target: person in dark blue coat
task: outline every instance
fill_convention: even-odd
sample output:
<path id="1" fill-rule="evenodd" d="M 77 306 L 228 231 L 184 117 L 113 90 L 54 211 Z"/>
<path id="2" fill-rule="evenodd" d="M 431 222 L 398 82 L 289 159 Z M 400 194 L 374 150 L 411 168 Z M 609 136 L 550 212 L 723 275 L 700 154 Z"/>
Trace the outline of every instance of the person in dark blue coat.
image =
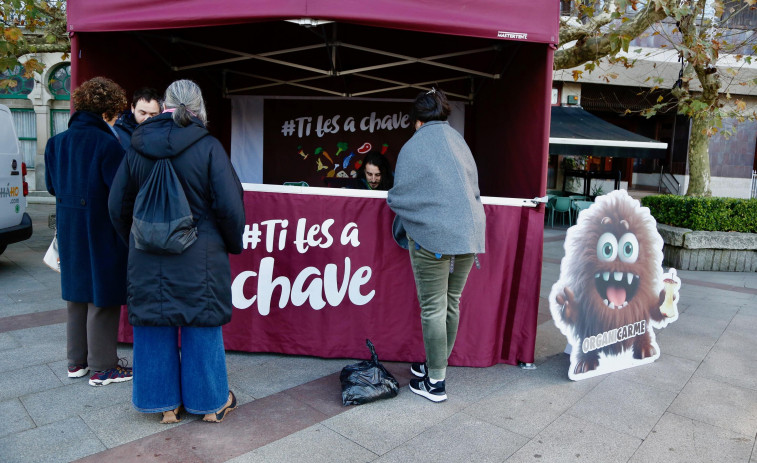
<path id="1" fill-rule="evenodd" d="M 171 84 L 165 92 L 165 112 L 140 124 L 132 135 L 132 144 L 115 178 L 109 201 L 111 219 L 122 239 L 129 244 L 128 281 L 129 322 L 134 326 L 134 361 L 135 377 L 132 400 L 136 410 L 147 413 L 163 412 L 163 423 L 177 422 L 182 407 L 190 413 L 204 415 L 204 421 L 219 422 L 236 406 L 236 399 L 228 387 L 224 348 L 221 327 L 231 320 L 231 274 L 228 253 L 239 254 L 242 250 L 242 237 L 245 221 L 242 187 L 220 142 L 207 132 L 205 106 L 199 87 L 191 81 L 181 79 Z M 136 248 L 131 230 L 135 198 L 157 160 L 169 158 L 188 200 L 198 231 L 198 239 L 181 254 L 154 254 Z M 181 350 L 176 346 L 181 333 Z"/>
<path id="2" fill-rule="evenodd" d="M 69 377 L 81 377 L 94 370 L 88 384 L 95 386 L 131 380 L 132 376 L 131 368 L 118 365 L 117 336 L 120 314 L 120 306 L 126 302 L 126 273 L 127 249 L 118 237 L 108 215 L 108 197 L 112 181 L 125 154 L 112 128 L 118 114 L 128 105 L 123 89 L 110 79 L 96 77 L 80 85 L 72 95 L 75 112 L 70 118 L 68 130 L 48 140 L 45 152 L 46 180 L 48 192 L 56 197 L 57 236 L 60 259 L 62 297 L 67 303 L 67 352 Z"/>

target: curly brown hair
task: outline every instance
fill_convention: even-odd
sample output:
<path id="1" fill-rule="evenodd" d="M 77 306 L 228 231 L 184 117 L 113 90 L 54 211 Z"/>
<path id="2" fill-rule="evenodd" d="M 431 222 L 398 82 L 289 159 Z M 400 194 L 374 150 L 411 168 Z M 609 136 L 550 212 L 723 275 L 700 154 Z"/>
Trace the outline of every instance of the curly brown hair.
<path id="1" fill-rule="evenodd" d="M 110 120 L 127 108 L 128 104 L 125 92 L 116 82 L 104 77 L 95 77 L 80 85 L 73 93 L 72 97 L 74 104 L 74 109 L 78 111 L 88 111 L 99 115 L 103 115 L 105 119 Z"/>

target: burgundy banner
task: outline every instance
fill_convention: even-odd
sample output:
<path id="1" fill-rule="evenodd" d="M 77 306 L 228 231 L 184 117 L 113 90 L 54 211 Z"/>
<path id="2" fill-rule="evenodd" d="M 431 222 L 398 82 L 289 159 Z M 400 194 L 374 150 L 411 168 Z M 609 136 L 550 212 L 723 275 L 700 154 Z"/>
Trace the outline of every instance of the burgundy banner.
<path id="1" fill-rule="evenodd" d="M 381 193 L 357 191 L 356 196 L 336 196 L 245 191 L 246 214 L 245 249 L 241 255 L 231 256 L 233 311 L 232 322 L 223 327 L 226 349 L 254 352 L 273 352 L 334 358 L 366 358 L 365 338 L 371 339 L 383 361 L 420 361 L 424 359 L 419 307 L 407 252 L 396 245 L 391 235 L 391 224 L 394 216 L 383 197 L 361 197 Z M 541 266 L 543 212 L 531 208 L 485 204 L 487 219 L 486 253 L 480 256 L 481 269 L 473 268 L 461 299 L 460 330 L 449 364 L 482 367 L 500 363 L 533 362 Z M 123 326 L 121 339 L 130 341 L 130 330 Z"/>

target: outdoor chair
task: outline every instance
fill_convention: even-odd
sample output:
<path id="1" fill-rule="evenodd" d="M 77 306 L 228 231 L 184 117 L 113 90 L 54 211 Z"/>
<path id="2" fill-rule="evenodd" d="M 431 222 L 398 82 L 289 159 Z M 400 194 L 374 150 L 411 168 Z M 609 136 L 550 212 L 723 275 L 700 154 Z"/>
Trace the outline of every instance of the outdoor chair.
<path id="1" fill-rule="evenodd" d="M 576 221 L 577 223 L 578 216 L 581 211 L 589 208 L 594 203 L 591 201 L 574 201 L 573 205 L 575 210 L 575 213 Z"/>
<path id="2" fill-rule="evenodd" d="M 545 206 L 545 216 L 544 220 L 547 224 L 550 220 L 551 214 L 554 207 L 554 204 L 557 196 L 552 194 L 548 194 L 548 200 Z"/>
<path id="3" fill-rule="evenodd" d="M 572 225 L 571 202 L 570 198 L 566 197 L 556 197 L 553 206 L 551 210 L 551 227 L 554 227 L 554 216 L 555 212 L 561 213 L 563 218 L 566 212 L 569 220 L 567 224 Z M 564 217 L 561 223 L 565 224 L 564 223 Z"/>

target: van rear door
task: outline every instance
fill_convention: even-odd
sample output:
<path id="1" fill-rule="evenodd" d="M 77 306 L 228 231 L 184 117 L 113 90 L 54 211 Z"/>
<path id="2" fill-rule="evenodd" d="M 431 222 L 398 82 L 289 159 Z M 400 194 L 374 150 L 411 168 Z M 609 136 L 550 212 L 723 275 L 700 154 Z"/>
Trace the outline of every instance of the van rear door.
<path id="1" fill-rule="evenodd" d="M 10 110 L 5 105 L 0 105 L 0 229 L 16 226 L 20 224 L 26 210 L 26 199 L 23 194 L 23 187 L 22 166 L 23 158 L 21 154 Z"/>

